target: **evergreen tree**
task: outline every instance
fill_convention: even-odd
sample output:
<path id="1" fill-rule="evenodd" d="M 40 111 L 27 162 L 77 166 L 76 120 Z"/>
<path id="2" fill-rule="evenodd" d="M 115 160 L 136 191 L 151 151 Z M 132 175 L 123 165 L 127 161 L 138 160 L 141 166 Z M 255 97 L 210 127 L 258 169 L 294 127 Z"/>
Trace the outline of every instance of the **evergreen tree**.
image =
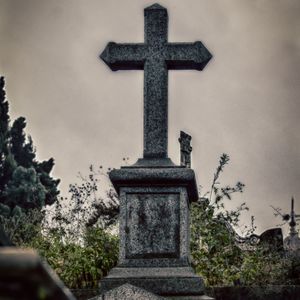
<path id="1" fill-rule="evenodd" d="M 28 142 L 26 140 L 26 135 L 24 131 L 24 130 L 26 126 L 26 122 L 24 117 L 19 117 L 19 118 L 15 120 L 10 131 L 11 139 L 11 151 L 18 165 L 28 168 L 32 166 L 35 155 L 33 147 L 33 143 L 31 138 L 29 135 Z"/>
<path id="2" fill-rule="evenodd" d="M 20 166 L 27 168 L 34 168 L 39 179 L 41 183 L 45 189 L 45 196 L 44 200 L 45 204 L 50 205 L 54 203 L 59 193 L 57 187 L 60 181 L 61 180 L 55 180 L 50 176 L 50 172 L 51 172 L 54 166 L 54 159 L 50 158 L 48 161 L 38 162 L 35 159 L 35 150 L 34 150 L 32 138 L 28 135 L 28 141 L 26 141 L 26 135 L 24 131 L 26 125 L 26 121 L 24 117 L 20 117 L 15 120 L 12 127 L 10 131 L 11 139 L 11 151 L 16 162 Z"/>
<path id="3" fill-rule="evenodd" d="M 1 185 L 4 187 L 1 189 L 0 196 L 0 202 L 7 204 L 6 197 L 4 194 L 4 191 L 8 183 L 11 179 L 16 168 L 17 168 L 17 164 L 13 156 L 10 151 L 9 151 L 7 155 L 5 157 L 3 164 L 3 171 L 1 176 L 0 179 Z"/>
<path id="4" fill-rule="evenodd" d="M 33 167 L 27 168 L 21 167 L 23 166 L 18 166 L 13 173 L 12 178 L 8 183 L 4 192 L 7 200 L 7 205 L 12 208 L 18 206 L 26 210 L 36 208 L 42 208 L 45 204 L 46 189 L 42 184 L 37 173 Z"/>
<path id="5" fill-rule="evenodd" d="M 45 188 L 46 192 L 45 197 L 45 205 L 49 205 L 53 204 L 56 200 L 59 193 L 57 187 L 60 181 L 59 179 L 54 179 L 50 176 L 50 172 L 51 172 L 54 166 L 54 160 L 55 159 L 51 158 L 47 161 L 44 161 L 40 163 L 37 162 L 35 165 L 35 168 L 39 176 L 40 181 Z"/>
<path id="6" fill-rule="evenodd" d="M 24 117 L 18 117 L 10 128 L 9 123 L 9 106 L 6 100 L 4 86 L 5 84 L 3 76 L 0 79 L 0 215 L 7 215 L 9 211 L 11 215 L 15 209 L 19 207 L 26 211 L 33 208 L 40 208 L 45 205 L 54 203 L 57 198 L 59 191 L 57 187 L 60 181 L 52 178 L 50 174 L 54 165 L 54 159 L 52 158 L 47 161 L 39 162 L 36 159 L 35 151 L 31 137 L 26 135 L 24 130 L 26 126 L 26 121 Z"/>
<path id="7" fill-rule="evenodd" d="M 0 178 L 2 178 L 3 177 L 5 161 L 8 150 L 9 125 L 8 103 L 6 100 L 6 94 L 4 88 L 5 86 L 5 82 L 4 77 L 0 77 Z M 4 182 L 0 179 L 0 200 L 1 198 L 1 191 L 3 191 L 4 186 Z"/>

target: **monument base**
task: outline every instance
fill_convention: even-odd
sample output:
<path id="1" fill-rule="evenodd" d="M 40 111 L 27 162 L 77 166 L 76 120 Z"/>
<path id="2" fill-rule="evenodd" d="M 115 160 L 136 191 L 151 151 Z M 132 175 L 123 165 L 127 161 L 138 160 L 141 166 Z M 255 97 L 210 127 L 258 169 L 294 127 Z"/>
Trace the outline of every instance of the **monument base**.
<path id="1" fill-rule="evenodd" d="M 119 264 L 100 282 L 102 294 L 126 284 L 138 287 L 162 297 L 178 299 L 197 299 L 204 294 L 204 282 L 193 270 L 190 265 L 189 215 L 190 203 L 199 199 L 194 170 L 178 166 L 156 166 L 157 162 L 152 164 L 148 163 L 148 167 L 143 166 L 146 160 L 140 160 L 141 166 L 133 166 L 111 171 L 109 176 L 119 196 L 120 202 L 120 241 Z"/>
<path id="2" fill-rule="evenodd" d="M 172 297 L 175 299 L 199 299 L 190 297 L 201 297 L 204 293 L 204 284 L 202 279 L 194 273 L 191 267 L 174 267 L 156 268 L 154 267 L 144 268 L 116 267 L 110 271 L 108 276 L 101 280 L 101 292 L 104 293 L 127 283 L 144 289 L 158 295 L 165 297 Z"/>

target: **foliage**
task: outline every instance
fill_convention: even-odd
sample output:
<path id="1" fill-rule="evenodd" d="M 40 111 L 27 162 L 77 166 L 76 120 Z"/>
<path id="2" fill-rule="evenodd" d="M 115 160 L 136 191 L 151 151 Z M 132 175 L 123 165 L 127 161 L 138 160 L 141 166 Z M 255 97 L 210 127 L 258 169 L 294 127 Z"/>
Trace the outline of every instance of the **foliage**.
<path id="1" fill-rule="evenodd" d="M 45 196 L 46 192 L 45 188 L 41 183 L 39 178 L 34 168 L 25 168 L 19 165 L 14 171 L 12 175 L 12 179 L 8 183 L 3 194 L 8 198 L 6 202 L 10 207 L 14 207 L 18 206 L 27 209 L 37 208 L 41 208 L 45 203 Z"/>
<path id="2" fill-rule="evenodd" d="M 241 214 L 249 208 L 243 203 L 234 210 L 228 211 L 225 207 L 225 200 L 231 200 L 234 193 L 243 193 L 245 185 L 239 181 L 233 186 L 221 186 L 219 180 L 225 166 L 230 160 L 228 155 L 224 154 L 220 157 L 218 166 L 214 175 L 211 190 L 202 197 L 196 202 L 192 204 L 191 211 L 191 247 L 192 263 L 195 269 L 205 280 L 207 285 L 229 285 L 236 284 L 251 285 L 274 284 L 287 282 L 286 278 L 288 267 L 288 261 L 283 258 L 281 253 L 271 251 L 263 245 L 259 245 L 251 251 L 240 250 L 235 241 L 235 233 L 232 229 L 239 227 L 239 222 Z M 252 217 L 251 227 L 247 229 L 246 237 L 251 235 L 255 231 L 254 221 L 254 217 Z"/>
<path id="3" fill-rule="evenodd" d="M 10 138 L 11 136 L 10 144 L 11 148 L 10 146 L 11 153 L 12 153 L 17 164 L 25 168 L 28 168 L 32 166 L 35 155 L 33 147 L 33 142 L 31 137 L 29 135 L 28 140 L 27 142 L 26 140 L 26 136 L 24 130 L 26 126 L 26 122 L 24 117 L 19 117 L 14 121 L 12 126 L 10 130 Z"/>
<path id="4" fill-rule="evenodd" d="M 191 247 L 192 261 L 196 271 L 202 275 L 206 280 L 207 284 L 211 285 L 231 283 L 237 280 L 237 268 L 242 262 L 241 251 L 235 244 L 234 236 L 230 234 L 224 222 L 237 226 L 241 212 L 248 209 L 243 202 L 236 210 L 230 211 L 224 210 L 224 199 L 231 199 L 232 195 L 237 192 L 242 193 L 245 185 L 239 182 L 233 187 L 228 186 L 220 187 L 219 178 L 224 169 L 225 165 L 229 162 L 229 155 L 223 154 L 220 158 L 219 164 L 214 175 L 213 182 L 209 193 L 209 198 L 204 197 L 200 197 L 198 201 L 192 204 L 191 213 Z"/>
<path id="5" fill-rule="evenodd" d="M 110 169 L 103 171 L 103 167 L 101 166 L 97 169 L 91 164 L 89 168 L 89 173 L 86 177 L 79 174 L 81 181 L 81 185 L 75 184 L 71 184 L 69 189 L 69 193 L 71 193 L 71 201 L 75 203 L 75 207 L 81 207 L 88 204 L 90 207 L 88 215 L 85 210 L 75 208 L 74 213 L 76 214 L 77 211 L 81 211 L 85 213 L 85 216 L 80 216 L 80 222 L 81 224 L 83 219 L 86 226 L 91 226 L 97 223 L 102 227 L 106 228 L 116 223 L 119 211 L 119 202 L 117 194 L 113 188 L 110 183 L 108 187 L 102 195 L 100 190 L 99 185 L 101 181 L 105 184 L 107 184 L 107 174 Z"/>
<path id="6" fill-rule="evenodd" d="M 100 183 L 105 184 L 106 173 L 101 166 L 97 170 L 91 165 L 87 177 L 79 173 L 80 183 L 71 184 L 69 189 L 70 199 L 62 198 L 56 201 L 51 210 L 47 211 L 46 217 L 42 224 L 39 219 L 44 217 L 44 210 L 30 210 L 25 213 L 16 207 L 13 212 L 5 211 L 10 216 L 6 218 L 5 227 L 16 245 L 35 248 L 47 261 L 69 288 L 95 288 L 102 277 L 106 275 L 111 268 L 116 265 L 118 256 L 118 237 L 112 233 L 111 226 L 116 223 L 119 207 L 117 196 L 111 186 L 104 192 L 104 187 L 100 188 Z M 295 278 L 299 278 L 299 261 L 284 258 L 280 253 L 273 252 L 261 245 L 254 251 L 243 251 L 235 244 L 235 236 L 228 228 L 228 224 L 233 228 L 238 227 L 241 214 L 248 209 L 244 202 L 234 210 L 230 211 L 225 208 L 226 201 L 231 200 L 234 194 L 242 193 L 245 185 L 238 181 L 234 186 L 220 186 L 220 177 L 229 161 L 229 156 L 223 153 L 215 173 L 210 191 L 191 206 L 191 245 L 192 263 L 197 273 L 205 279 L 207 285 L 230 285 L 234 284 L 253 285 L 279 284 L 296 284 Z M 252 223 L 246 234 L 248 236 L 255 231 L 254 217 Z"/>
<path id="7" fill-rule="evenodd" d="M 38 162 L 35 157 L 35 151 L 31 137 L 26 135 L 24 131 L 26 126 L 26 121 L 24 117 L 19 117 L 14 121 L 12 126 L 10 126 L 9 110 L 9 106 L 6 99 L 5 86 L 5 82 L 3 76 L 0 79 L 0 208 L 0 213 L 4 211 L 6 216 L 9 209 L 11 215 L 15 207 L 19 207 L 24 210 L 36 208 L 40 209 L 47 204 L 53 204 L 56 200 L 59 193 L 57 188 L 59 181 L 52 178 L 50 174 L 54 165 L 53 157 L 47 161 Z"/>
<path id="8" fill-rule="evenodd" d="M 275 285 L 284 283 L 288 284 L 287 278 L 287 274 L 289 267 L 289 260 L 274 251 L 266 251 L 265 246 L 259 246 L 255 251 L 243 253 L 243 260 L 238 272 L 241 282 L 245 285 L 266 285 L 271 284 Z"/>
<path id="9" fill-rule="evenodd" d="M 117 263 L 118 253 L 118 237 L 109 232 L 110 226 L 114 223 L 118 214 L 118 204 L 115 192 L 111 188 L 106 191 L 105 197 L 100 195 L 99 190 L 99 183 L 105 179 L 106 175 L 101 166 L 97 170 L 92 166 L 90 166 L 88 177 L 79 173 L 80 183 L 71 184 L 69 188 L 70 198 L 61 198 L 47 211 L 47 215 L 42 225 L 39 229 L 39 233 L 23 245 L 35 248 L 47 261 L 69 288 L 96 288 L 100 279 L 107 274 L 110 269 Z"/>
<path id="10" fill-rule="evenodd" d="M 99 189 L 100 184 L 106 185 L 107 173 L 101 166 L 97 169 L 91 165 L 87 176 L 83 176 L 80 172 L 79 175 L 80 183 L 69 184 L 69 190 L 70 198 L 65 198 L 61 197 L 58 201 L 56 201 L 48 215 L 48 228 L 49 225 L 59 231 L 70 240 L 78 241 L 87 227 L 97 226 L 104 229 L 109 229 L 112 225 L 116 224 L 119 211 L 119 204 L 117 195 L 110 184 L 107 189 Z"/>
<path id="11" fill-rule="evenodd" d="M 22 210 L 19 206 L 15 206 L 13 210 L 10 210 L 0 204 L 0 222 L 7 237 L 14 245 L 22 247 L 37 237 L 41 232 L 41 223 L 44 217 L 44 212 L 39 209 L 33 209 L 26 211 Z"/>
<path id="12" fill-rule="evenodd" d="M 108 272 L 116 263 L 118 255 L 118 238 L 106 232 L 102 228 L 96 227 L 90 227 L 85 230 L 83 243 L 81 244 L 68 240 L 62 241 L 62 235 L 57 231 L 51 231 L 44 235 L 39 235 L 26 245 L 38 250 L 41 255 L 46 258 L 49 264 L 69 288 L 96 288 L 100 279 L 104 276 L 106 276 Z"/>

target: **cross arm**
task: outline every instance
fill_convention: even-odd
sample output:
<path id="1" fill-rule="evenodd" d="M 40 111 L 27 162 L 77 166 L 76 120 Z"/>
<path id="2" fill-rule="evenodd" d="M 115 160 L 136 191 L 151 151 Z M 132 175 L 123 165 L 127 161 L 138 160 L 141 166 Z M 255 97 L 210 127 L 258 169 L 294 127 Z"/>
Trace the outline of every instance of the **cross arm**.
<path id="1" fill-rule="evenodd" d="M 206 65 L 212 57 L 211 53 L 205 47 L 202 42 L 198 41 L 192 43 L 169 43 L 167 46 L 166 62 L 167 62 L 168 69 L 190 69 L 203 70 Z"/>
<path id="2" fill-rule="evenodd" d="M 144 44 L 120 44 L 112 42 L 109 42 L 103 52 L 101 53 L 100 58 L 109 66 L 111 70 L 115 71 L 120 70 L 124 70 L 143 69 L 145 59 L 146 47 Z"/>

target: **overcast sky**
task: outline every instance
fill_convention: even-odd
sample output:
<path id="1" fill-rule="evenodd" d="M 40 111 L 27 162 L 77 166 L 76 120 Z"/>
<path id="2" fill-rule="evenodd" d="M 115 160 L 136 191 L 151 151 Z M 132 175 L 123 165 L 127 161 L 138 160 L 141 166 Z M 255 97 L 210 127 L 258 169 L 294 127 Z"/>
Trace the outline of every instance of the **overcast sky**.
<path id="1" fill-rule="evenodd" d="M 242 223 L 248 223 L 251 214 L 255 215 L 258 228 L 258 233 L 279 223 L 280 219 L 274 217 L 270 204 L 289 212 L 290 198 L 294 194 L 296 208 L 300 214 L 300 157 L 299 153 L 300 73 L 300 2 L 296 0 L 171 0 L 158 2 L 169 10 L 169 42 L 190 42 L 201 40 L 214 56 L 203 71 L 169 71 L 169 155 L 175 163 L 179 163 L 178 131 L 183 130 L 192 135 L 193 154 L 192 163 L 204 191 L 208 190 L 220 155 L 224 152 L 230 155 L 231 160 L 222 177 L 222 184 L 234 184 L 238 179 L 246 184 L 245 193 L 234 198 L 228 207 L 234 207 L 246 200 L 251 212 L 243 218 Z M 88 0 L 84 1 L 66 0 L 0 0 L 0 73 L 6 77 L 6 86 L 12 119 L 23 115 L 27 121 L 27 132 L 31 135 L 36 146 L 39 159 L 55 158 L 56 164 L 53 174 L 62 180 L 60 187 L 65 195 L 69 183 L 75 182 L 77 172 L 87 173 L 89 164 L 120 167 L 123 157 L 130 157 L 132 163 L 142 155 L 143 115 L 143 71 L 124 71 L 112 72 L 98 57 L 108 42 L 143 42 L 143 9 L 155 2 L 139 0 Z"/>

